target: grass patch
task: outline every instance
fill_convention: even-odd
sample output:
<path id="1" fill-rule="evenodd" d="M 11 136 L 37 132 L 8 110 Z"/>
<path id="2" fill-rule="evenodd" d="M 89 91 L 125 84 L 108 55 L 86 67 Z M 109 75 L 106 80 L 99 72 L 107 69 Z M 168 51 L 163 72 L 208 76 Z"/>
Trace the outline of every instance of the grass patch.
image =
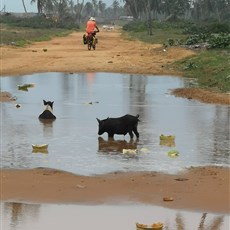
<path id="1" fill-rule="evenodd" d="M 127 39 L 132 40 L 138 39 L 139 40 L 152 44 L 167 44 L 169 39 L 176 41 L 176 43 L 181 43 L 186 40 L 187 36 L 188 35 L 183 34 L 181 30 L 176 28 L 166 28 L 162 29 L 160 28 L 157 28 L 153 29 L 153 35 L 147 35 L 149 34 L 145 31 L 139 31 L 137 32 L 131 31 L 127 33 L 128 32 L 123 32 L 123 34 Z"/>
<path id="2" fill-rule="evenodd" d="M 185 77 L 196 78 L 200 86 L 207 88 L 211 88 L 217 91 L 226 92 L 230 92 L 230 50 L 228 49 L 224 50 L 213 50 L 203 51 L 192 57 L 186 58 L 183 60 L 174 63 L 172 66 L 178 70 L 183 72 Z"/>
<path id="3" fill-rule="evenodd" d="M 65 36 L 71 33 L 72 31 L 73 30 L 61 29 L 62 28 L 37 29 L 22 27 L 17 27 L 11 26 L 1 23 L 0 25 L 1 39 L 0 43 L 6 45 L 15 44 L 13 45 L 19 46 L 21 47 L 31 43 L 32 42 L 42 41 L 46 41 L 52 39 L 53 37 L 60 36 Z"/>

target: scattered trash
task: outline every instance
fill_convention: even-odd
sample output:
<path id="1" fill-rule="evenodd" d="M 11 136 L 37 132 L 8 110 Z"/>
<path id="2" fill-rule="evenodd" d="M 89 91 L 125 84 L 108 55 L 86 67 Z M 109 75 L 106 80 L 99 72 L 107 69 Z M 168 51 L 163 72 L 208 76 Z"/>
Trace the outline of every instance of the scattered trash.
<path id="1" fill-rule="evenodd" d="M 171 147 L 174 147 L 175 145 L 175 136 L 173 135 L 168 135 L 168 136 L 161 134 L 160 137 L 160 145 Z"/>
<path id="2" fill-rule="evenodd" d="M 18 90 L 27 91 L 28 91 L 28 88 L 31 88 L 35 86 L 35 84 L 25 84 L 23 85 L 18 85 Z"/>
<path id="3" fill-rule="evenodd" d="M 48 154 L 48 150 L 46 149 L 34 149 L 33 148 L 32 153 L 39 153 Z"/>
<path id="4" fill-rule="evenodd" d="M 32 144 L 33 151 L 31 152 L 34 153 L 42 153 L 47 154 L 48 152 L 47 148 L 48 150 L 48 144 Z"/>
<path id="5" fill-rule="evenodd" d="M 15 104 L 15 106 L 16 108 L 20 108 L 22 106 L 19 104 Z"/>
<path id="6" fill-rule="evenodd" d="M 176 150 L 171 150 L 168 152 L 168 156 L 171 157 L 175 157 L 179 156 L 179 152 Z"/>
<path id="7" fill-rule="evenodd" d="M 18 90 L 24 91 L 28 91 L 28 87 L 27 87 L 23 85 L 18 85 Z"/>
<path id="8" fill-rule="evenodd" d="M 190 179 L 185 178 L 177 178 L 174 180 L 179 181 L 186 181 Z"/>
<path id="9" fill-rule="evenodd" d="M 175 147 L 175 141 L 173 140 L 160 140 L 160 145 L 162 146 Z"/>
<path id="10" fill-rule="evenodd" d="M 124 154 L 135 154 L 133 155 L 137 154 L 137 149 L 123 149 L 122 152 Z"/>
<path id="11" fill-rule="evenodd" d="M 76 188 L 82 189 L 87 188 L 85 187 L 87 186 L 83 185 L 78 184 L 77 186 L 76 184 Z"/>
<path id="12" fill-rule="evenodd" d="M 164 196 L 163 201 L 168 201 L 166 202 L 170 201 L 173 201 L 174 200 L 173 197 L 165 197 Z"/>
<path id="13" fill-rule="evenodd" d="M 174 141 L 175 141 L 175 136 L 173 135 L 168 135 L 168 136 L 161 134 L 160 136 L 160 140 Z"/>
<path id="14" fill-rule="evenodd" d="M 32 148 L 35 150 L 44 150 L 48 148 L 48 144 L 32 144 Z"/>
<path id="15" fill-rule="evenodd" d="M 85 104 L 90 105 L 91 105 L 99 103 L 98 101 L 92 102 L 94 101 L 92 101 Z"/>
<path id="16" fill-rule="evenodd" d="M 149 153 L 151 151 L 148 149 L 143 147 L 143 148 L 140 149 L 140 152 L 145 153 Z"/>
<path id="17" fill-rule="evenodd" d="M 159 222 L 155 223 L 151 224 L 153 225 L 148 225 L 144 224 L 136 223 L 136 228 L 139 229 L 154 230 L 162 230 L 163 228 L 163 223 Z"/>

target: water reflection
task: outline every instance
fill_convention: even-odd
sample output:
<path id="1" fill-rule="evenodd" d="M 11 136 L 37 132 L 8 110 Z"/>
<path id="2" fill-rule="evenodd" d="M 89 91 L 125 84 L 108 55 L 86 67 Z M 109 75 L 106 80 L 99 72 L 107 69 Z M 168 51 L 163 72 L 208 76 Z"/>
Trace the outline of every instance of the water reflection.
<path id="1" fill-rule="evenodd" d="M 177 210 L 172 210 L 160 207 L 137 204 L 111 205 L 63 205 L 41 204 L 8 203 L 1 203 L 3 213 L 2 220 L 2 226 L 4 230 L 34 230 L 53 229 L 57 230 L 66 228 L 71 229 L 82 229 L 86 230 L 91 229 L 105 229 L 116 230 L 120 229 L 133 230 L 136 222 L 148 224 L 151 224 L 155 222 L 162 222 L 164 225 L 164 230 L 229 230 L 229 215 L 185 211 Z"/>
<path id="2" fill-rule="evenodd" d="M 5 226 L 4 228 L 4 224 L 5 222 L 3 221 L 3 229 L 6 229 L 17 230 L 22 228 L 20 227 L 23 222 L 24 225 L 28 221 L 32 223 L 39 217 L 40 207 L 42 205 L 38 204 L 26 204 L 20 203 L 10 202 L 8 203 L 1 203 L 1 207 L 3 206 L 2 210 L 3 212 L 3 220 L 6 218 L 7 218 L 9 222 L 9 226 Z"/>
<path id="3" fill-rule="evenodd" d="M 7 77 L 1 78 L 1 84 L 2 90 L 11 92 L 17 99 L 16 103 L 23 105 L 20 109 L 16 109 L 14 103 L 2 103 L 1 121 L 2 139 L 2 167 L 26 168 L 41 167 L 50 167 L 85 175 L 109 172 L 120 170 L 125 171 L 130 170 L 159 171 L 174 173 L 186 167 L 209 164 L 215 164 L 229 166 L 230 146 L 229 118 L 230 114 L 230 106 L 211 105 L 172 96 L 169 90 L 185 86 L 191 82 L 181 78 L 166 76 L 153 76 L 101 73 L 76 74 L 56 73 L 44 73 L 18 77 Z M 138 161 L 125 161 L 120 157 L 114 157 L 120 154 L 122 146 L 129 144 L 129 136 L 114 136 L 114 142 L 100 142 L 97 135 L 98 127 L 96 118 L 113 117 L 119 117 L 127 114 L 140 115 L 138 127 L 140 137 L 135 147 L 138 151 L 143 148 L 148 150 L 149 154 L 138 154 Z M 37 118 L 42 109 L 41 103 L 43 99 L 55 101 L 54 113 L 57 118 L 52 124 L 41 123 Z M 45 143 L 49 144 L 49 154 L 32 154 L 31 145 Z M 168 145 L 159 143 L 160 134 L 169 135 L 175 135 L 175 143 Z M 173 148 L 181 153 L 176 159 L 170 159 L 166 153 Z M 36 85 L 26 92 L 17 90 L 17 85 L 31 84 Z M 110 157 L 98 153 L 113 151 Z M 106 133 L 101 138 L 107 138 Z M 126 147 L 132 149 L 131 145 Z"/>
<path id="4" fill-rule="evenodd" d="M 54 120 L 47 119 L 49 120 L 42 119 L 44 120 L 39 120 L 41 125 L 42 125 L 43 129 L 43 134 L 44 138 L 47 137 L 52 137 L 53 135 L 53 123 L 56 121 Z"/>
<path id="5" fill-rule="evenodd" d="M 100 152 L 106 154 L 114 154 L 123 153 L 123 150 L 126 149 L 130 149 L 135 150 L 137 149 L 137 145 L 138 141 L 137 139 L 130 139 L 129 141 L 123 140 L 116 140 L 112 138 L 110 138 L 107 140 L 105 140 L 101 137 L 99 137 L 98 140 L 98 152 Z"/>

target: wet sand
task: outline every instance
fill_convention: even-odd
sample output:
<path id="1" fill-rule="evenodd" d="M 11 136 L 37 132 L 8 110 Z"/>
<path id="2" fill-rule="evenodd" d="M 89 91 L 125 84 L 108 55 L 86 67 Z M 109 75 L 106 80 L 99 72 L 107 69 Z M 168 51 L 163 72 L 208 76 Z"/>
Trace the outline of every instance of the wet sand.
<path id="1" fill-rule="evenodd" d="M 149 204 L 157 205 L 169 208 L 191 210 L 197 210 L 206 212 L 223 213 L 230 213 L 230 205 L 229 201 L 230 195 L 230 169 L 221 167 L 213 167 L 201 167 L 191 168 L 176 175 L 171 175 L 154 172 L 123 173 L 117 172 L 104 175 L 88 176 L 82 176 L 55 170 L 42 168 L 25 170 L 5 169 L 1 170 L 1 200 L 5 201 L 28 202 L 52 203 L 67 204 L 101 204 L 105 203 L 116 204 L 126 202 L 139 202 Z M 164 198 L 172 198 L 172 201 L 164 201 Z"/>

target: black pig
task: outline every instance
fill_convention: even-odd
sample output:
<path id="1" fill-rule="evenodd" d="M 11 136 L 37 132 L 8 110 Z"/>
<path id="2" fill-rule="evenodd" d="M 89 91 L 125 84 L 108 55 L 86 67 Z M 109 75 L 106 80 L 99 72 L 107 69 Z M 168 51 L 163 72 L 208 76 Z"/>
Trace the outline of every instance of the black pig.
<path id="1" fill-rule="evenodd" d="M 133 131 L 138 139 L 139 138 L 139 134 L 137 130 L 138 123 L 139 119 L 139 115 L 135 116 L 128 114 L 118 118 L 108 118 L 103 120 L 99 120 L 97 117 L 97 120 L 99 124 L 99 128 L 98 135 L 102 135 L 105 132 L 107 132 L 109 138 L 113 138 L 114 134 L 126 135 L 128 132 L 130 136 L 130 138 L 133 138 Z"/>

